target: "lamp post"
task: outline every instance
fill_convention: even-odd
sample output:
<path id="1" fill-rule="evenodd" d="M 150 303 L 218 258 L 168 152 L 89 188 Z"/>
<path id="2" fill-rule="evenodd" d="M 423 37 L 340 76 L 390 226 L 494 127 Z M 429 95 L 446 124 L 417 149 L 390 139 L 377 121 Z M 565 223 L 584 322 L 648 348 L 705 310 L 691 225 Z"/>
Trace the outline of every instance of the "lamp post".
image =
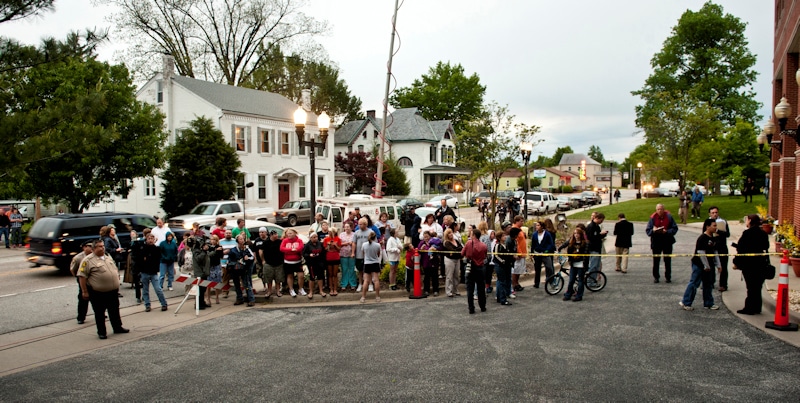
<path id="1" fill-rule="evenodd" d="M 246 189 L 254 186 L 254 182 L 248 182 L 242 187 L 244 192 L 244 196 L 242 200 L 242 207 L 243 217 L 246 221 Z"/>
<path id="2" fill-rule="evenodd" d="M 304 136 L 305 132 L 305 125 L 307 117 L 306 111 L 300 106 L 294 114 L 294 118 L 299 147 L 309 147 L 310 171 L 311 178 L 310 189 L 311 194 L 310 199 L 310 205 L 312 217 L 316 213 L 315 209 L 316 205 L 316 187 L 315 158 L 318 147 L 320 152 L 325 151 L 328 134 L 328 130 L 330 126 L 330 117 L 323 111 L 318 117 L 318 126 L 320 133 L 319 137 L 320 141 L 315 141 L 315 135 L 312 133 L 309 140 L 305 140 Z"/>
<path id="3" fill-rule="evenodd" d="M 641 193 L 642 187 L 642 170 L 643 164 L 640 162 L 637 163 L 637 168 L 639 172 L 639 183 L 638 190 L 637 199 L 641 199 L 642 197 L 642 191 Z"/>
<path id="4" fill-rule="evenodd" d="M 523 159 L 524 165 L 524 184 L 523 188 L 524 192 L 522 203 L 523 213 L 524 220 L 527 222 L 528 211 L 527 202 L 527 196 L 529 185 L 529 180 L 528 165 L 530 160 L 532 149 L 532 144 L 528 142 L 521 142 L 520 145 L 521 154 Z"/>
<path id="5" fill-rule="evenodd" d="M 609 189 L 609 205 L 613 205 L 613 192 L 614 194 L 613 187 L 613 167 L 614 163 L 610 161 L 609 165 L 610 169 L 610 173 L 609 182 L 610 182 Z"/>

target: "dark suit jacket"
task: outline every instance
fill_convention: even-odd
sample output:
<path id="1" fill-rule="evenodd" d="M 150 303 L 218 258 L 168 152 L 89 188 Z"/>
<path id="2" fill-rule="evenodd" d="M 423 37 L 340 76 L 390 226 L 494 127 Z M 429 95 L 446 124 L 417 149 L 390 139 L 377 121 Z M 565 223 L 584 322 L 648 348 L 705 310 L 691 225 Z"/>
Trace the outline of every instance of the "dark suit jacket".
<path id="1" fill-rule="evenodd" d="M 619 221 L 615 224 L 614 231 L 614 235 L 616 236 L 615 247 L 628 248 L 632 247 L 632 237 L 634 233 L 634 227 L 632 223 L 624 219 Z"/>

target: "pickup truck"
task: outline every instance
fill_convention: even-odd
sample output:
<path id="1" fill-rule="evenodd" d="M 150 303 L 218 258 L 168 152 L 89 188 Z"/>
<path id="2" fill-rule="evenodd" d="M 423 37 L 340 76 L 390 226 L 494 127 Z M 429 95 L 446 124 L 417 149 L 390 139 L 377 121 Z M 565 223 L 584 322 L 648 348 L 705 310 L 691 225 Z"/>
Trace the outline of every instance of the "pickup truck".
<path id="1" fill-rule="evenodd" d="M 197 222 L 201 225 L 214 224 L 218 216 L 224 217 L 231 223 L 235 223 L 237 218 L 242 218 L 245 207 L 238 201 L 225 200 L 227 201 L 210 201 L 201 203 L 195 206 L 188 214 L 169 218 L 168 225 L 173 228 L 180 227 L 187 229 L 191 229 L 193 223 Z M 247 216 L 246 219 L 258 220 L 267 222 L 274 220 L 273 209 L 268 207 L 264 208 L 250 207 L 245 210 Z"/>

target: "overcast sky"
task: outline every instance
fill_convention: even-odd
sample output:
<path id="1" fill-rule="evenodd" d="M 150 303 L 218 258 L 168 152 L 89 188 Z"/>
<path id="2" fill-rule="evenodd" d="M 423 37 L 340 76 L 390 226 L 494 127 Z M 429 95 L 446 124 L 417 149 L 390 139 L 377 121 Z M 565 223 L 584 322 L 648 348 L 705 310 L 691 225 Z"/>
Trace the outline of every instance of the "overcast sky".
<path id="1" fill-rule="evenodd" d="M 606 158 L 621 161 L 643 140 L 634 125 L 634 107 L 641 102 L 629 93 L 640 88 L 651 71 L 650 60 L 659 49 L 684 10 L 700 10 L 705 0 L 570 0 L 402 0 L 397 19 L 396 53 L 392 69 L 398 87 L 408 86 L 439 61 L 461 64 L 467 74 L 476 73 L 487 88 L 485 99 L 508 105 L 517 122 L 540 126 L 542 143 L 535 148 L 533 159 L 540 153 L 550 157 L 557 147 L 570 145 L 576 152 L 586 153 L 591 145 L 598 145 Z M 329 21 L 332 28 L 329 35 L 318 39 L 338 66 L 352 94 L 362 99 L 364 110 L 375 109 L 380 116 L 384 94 L 394 0 L 308 0 L 307 14 Z M 757 99 L 764 104 L 760 113 L 766 119 L 770 113 L 773 36 L 773 2 L 762 0 L 716 0 L 725 10 L 748 24 L 746 34 L 751 52 L 757 56 Z M 0 25 L 0 34 L 33 44 L 46 35 L 62 38 L 67 31 L 109 25 L 105 18 L 109 10 L 91 5 L 90 0 L 56 0 L 56 11 L 41 18 Z M 113 60 L 113 49 L 125 45 L 115 41 L 101 50 L 101 58 Z"/>

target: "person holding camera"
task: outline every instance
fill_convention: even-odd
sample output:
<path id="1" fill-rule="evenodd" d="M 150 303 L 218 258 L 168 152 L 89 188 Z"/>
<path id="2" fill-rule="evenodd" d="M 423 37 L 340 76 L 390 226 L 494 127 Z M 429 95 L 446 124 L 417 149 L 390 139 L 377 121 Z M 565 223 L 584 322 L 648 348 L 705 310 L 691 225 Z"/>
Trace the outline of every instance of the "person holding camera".
<path id="1" fill-rule="evenodd" d="M 651 239 L 651 247 L 653 254 L 653 267 L 652 271 L 654 279 L 654 283 L 659 283 L 660 279 L 659 268 L 660 264 L 661 254 L 664 254 L 665 272 L 665 279 L 667 283 L 671 283 L 671 256 L 675 239 L 675 235 L 678 231 L 678 227 L 674 219 L 670 213 L 666 211 L 663 205 L 659 203 L 656 207 L 656 211 L 650 218 L 646 227 L 646 233 Z"/>
<path id="2" fill-rule="evenodd" d="M 251 307 L 255 305 L 255 297 L 252 288 L 252 270 L 255 259 L 253 252 L 245 245 L 245 234 L 241 233 L 235 237 L 237 243 L 228 253 L 228 271 L 231 275 L 233 279 L 236 296 L 236 301 L 233 305 L 240 305 L 244 303 L 244 297 L 242 288 L 244 288 L 248 300 L 246 306 Z"/>
<path id="3" fill-rule="evenodd" d="M 207 280 L 211 273 L 211 257 L 218 253 L 218 248 L 211 244 L 210 239 L 204 235 L 199 234 L 188 238 L 188 245 L 192 251 L 192 264 L 193 276 L 201 278 L 203 280 Z M 204 309 L 210 307 L 206 302 L 205 295 L 207 286 L 199 286 L 199 295 L 200 305 L 199 309 Z"/>

